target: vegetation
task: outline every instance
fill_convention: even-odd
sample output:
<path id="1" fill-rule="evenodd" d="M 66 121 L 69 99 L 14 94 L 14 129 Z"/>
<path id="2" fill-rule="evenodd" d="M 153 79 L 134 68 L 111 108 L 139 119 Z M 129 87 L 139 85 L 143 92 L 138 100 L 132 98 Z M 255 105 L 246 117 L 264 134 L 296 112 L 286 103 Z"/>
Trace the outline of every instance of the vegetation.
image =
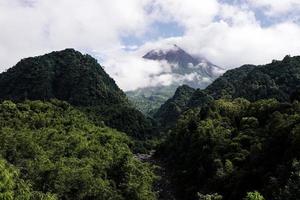
<path id="1" fill-rule="evenodd" d="M 195 90 L 195 89 L 192 88 L 186 85 L 183 85 L 177 89 L 173 97 L 164 103 L 156 113 L 155 112 L 154 118 L 160 122 L 160 127 L 164 127 L 162 128 L 165 129 L 172 127 L 176 122 L 178 118 L 184 109 L 186 109 L 188 102 Z"/>
<path id="2" fill-rule="evenodd" d="M 163 72 L 155 76 L 157 77 L 163 75 L 172 76 L 174 80 L 171 85 L 161 85 L 157 86 L 140 88 L 136 90 L 130 91 L 126 93 L 129 98 L 133 103 L 140 111 L 146 115 L 153 116 L 160 107 L 163 104 L 170 98 L 174 95 L 176 89 L 182 85 L 187 85 L 193 88 L 199 88 L 204 89 L 224 71 L 223 69 L 213 64 L 209 61 L 203 57 L 198 57 L 191 55 L 176 45 L 170 45 L 168 49 L 155 49 L 150 51 L 142 57 L 145 59 L 157 61 L 162 61 L 166 63 L 170 68 L 168 72 Z M 154 76 L 151 78 L 156 78 Z"/>
<path id="3" fill-rule="evenodd" d="M 164 103 L 153 116 L 164 126 L 164 124 L 171 124 L 171 126 L 167 126 L 168 129 L 173 127 L 179 116 L 189 109 L 195 107 L 202 107 L 209 103 L 211 100 L 223 98 L 228 99 L 232 99 L 241 97 L 251 101 L 274 98 L 281 102 L 286 102 L 296 100 L 300 100 L 300 56 L 293 57 L 287 56 L 281 61 L 274 61 L 270 64 L 259 66 L 249 65 L 245 65 L 239 68 L 227 71 L 224 75 L 218 78 L 210 85 L 206 89 L 202 90 L 199 89 L 190 94 L 188 88 L 177 88 L 181 90 L 186 90 L 187 95 L 175 96 Z M 178 106 L 178 102 L 187 102 L 182 106 Z M 167 109 L 165 108 L 174 108 L 172 109 Z"/>
<path id="4" fill-rule="evenodd" d="M 195 89 L 185 85 L 178 88 L 174 96 L 163 104 L 153 116 L 158 122 L 146 117 L 131 105 L 124 94 L 93 58 L 70 49 L 33 58 L 24 59 L 15 66 L 0 75 L 0 200 L 92 200 L 156 200 L 158 195 L 152 190 L 157 179 L 150 164 L 142 163 L 139 159 L 161 165 L 158 171 L 163 172 L 163 177 L 171 180 L 178 198 L 188 200 L 299 200 L 300 194 L 300 57 L 285 57 L 283 61 L 274 61 L 270 64 L 261 66 L 245 65 L 238 69 L 228 71 L 205 90 Z M 150 149 L 158 145 L 155 156 L 142 154 L 134 155 L 131 150 L 141 152 L 146 148 Z M 168 133 L 155 138 L 153 136 L 161 131 Z M 140 109 L 148 112 L 153 108 Z"/>
<path id="5" fill-rule="evenodd" d="M 4 101 L 0 106 L 0 156 L 4 159 L 0 160 L 0 195 L 1 199 L 67 199 L 97 199 L 101 200 L 114 199 L 146 200 L 155 198 L 155 194 L 150 190 L 155 177 L 147 164 L 143 164 L 135 158 L 128 147 L 131 143 L 127 136 L 107 127 L 98 127 L 89 121 L 85 115 L 68 104 L 57 100 L 51 100 L 51 102 L 31 101 L 16 104 L 10 101 Z"/>
<path id="6" fill-rule="evenodd" d="M 96 116 L 90 118 L 99 122 L 103 122 L 108 125 L 121 131 L 125 132 L 129 135 L 139 138 L 144 138 L 152 135 L 152 122 L 144 116 L 130 104 L 123 92 L 102 68 L 95 59 L 88 55 L 84 55 L 72 49 L 66 49 L 66 50 L 55 52 L 41 56 L 21 60 L 17 65 L 0 75 L 0 100 L 11 100 L 19 102 L 26 100 L 49 100 L 53 98 L 69 102 L 69 103 L 78 107 L 84 111 L 89 111 L 94 110 L 98 112 L 88 112 Z M 130 117 L 131 121 L 127 121 L 126 119 L 119 116 L 124 115 L 131 113 Z"/>
<path id="7" fill-rule="evenodd" d="M 152 87 L 142 88 L 132 91 L 126 92 L 126 94 L 131 102 L 132 102 L 134 106 L 144 114 L 149 116 L 153 116 L 153 115 L 160 107 L 160 106 L 173 96 L 178 86 L 176 85 L 171 85 L 169 86 L 162 86 Z"/>
<path id="8" fill-rule="evenodd" d="M 243 199 L 246 200 L 265 200 L 261 194 L 260 196 L 260 193 L 256 191 L 257 192 L 251 192 L 247 193 L 247 196 Z"/>
<path id="9" fill-rule="evenodd" d="M 212 83 L 205 91 L 210 95 L 217 99 L 228 96 L 234 98 L 242 97 L 247 99 L 251 101 L 262 99 L 274 98 L 281 102 L 289 101 L 290 95 L 298 89 L 300 84 L 300 56 L 291 57 L 287 56 L 281 61 L 274 61 L 270 64 L 259 66 L 250 65 L 246 65 L 236 69 L 231 70 L 227 72 L 222 76 Z"/>
<path id="10" fill-rule="evenodd" d="M 282 200 L 299 198 L 299 164 L 300 153 L 299 149 L 300 133 L 300 104 L 297 100 L 293 103 L 281 103 L 273 99 L 259 101 L 251 103 L 245 99 L 240 98 L 234 100 L 222 99 L 214 101 L 207 107 L 199 107 L 188 110 L 180 118 L 176 127 L 160 148 L 158 154 L 169 165 L 173 175 L 174 182 L 177 186 L 178 195 L 183 199 L 196 199 L 197 193 L 206 194 L 212 194 L 217 193 L 223 196 L 223 200 L 238 199 L 243 199 L 248 191 L 258 190 L 267 199 L 275 199 Z M 249 193 L 246 199 L 263 199 L 256 193 Z"/>

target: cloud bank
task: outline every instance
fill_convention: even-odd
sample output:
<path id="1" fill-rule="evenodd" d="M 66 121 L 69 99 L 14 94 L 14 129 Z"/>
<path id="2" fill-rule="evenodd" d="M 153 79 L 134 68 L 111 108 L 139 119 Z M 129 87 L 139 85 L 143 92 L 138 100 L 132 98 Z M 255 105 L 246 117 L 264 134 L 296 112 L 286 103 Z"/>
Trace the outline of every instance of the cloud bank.
<path id="1" fill-rule="evenodd" d="M 38 55 L 51 51 L 73 47 L 85 53 L 89 53 L 98 58 L 100 63 L 104 65 L 106 70 L 117 82 L 122 89 L 130 90 L 151 85 L 164 84 L 169 84 L 173 77 L 161 77 L 157 75 L 169 68 L 161 63 L 143 60 L 141 57 L 148 51 L 154 48 L 159 48 L 169 44 L 177 44 L 190 53 L 204 56 L 212 62 L 227 69 L 234 68 L 246 63 L 261 64 L 269 62 L 273 59 L 281 59 L 286 55 L 300 55 L 300 49 L 300 4 L 298 0 L 200 0 L 111 0 L 4 0 L 0 0 L 0 71 L 3 71 L 17 63 L 21 58 Z M 176 24 L 182 28 L 182 34 L 177 37 L 170 37 L 166 36 L 155 38 L 148 38 L 156 22 L 167 24 Z M 124 42 L 123 37 L 132 39 L 134 43 L 129 45 Z"/>

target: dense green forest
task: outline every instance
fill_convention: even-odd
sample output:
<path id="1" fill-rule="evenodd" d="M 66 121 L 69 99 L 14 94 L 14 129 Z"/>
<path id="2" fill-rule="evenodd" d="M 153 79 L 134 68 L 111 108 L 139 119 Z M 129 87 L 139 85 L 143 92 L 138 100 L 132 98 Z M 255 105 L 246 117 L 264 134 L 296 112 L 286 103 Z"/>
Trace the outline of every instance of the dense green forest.
<path id="1" fill-rule="evenodd" d="M 17 65 L 0 75 L 0 200 L 98 200 L 126 200 L 165 200 L 161 194 L 161 183 L 167 183 L 178 200 L 299 200 L 300 193 L 300 57 L 286 57 L 281 61 L 274 61 L 270 64 L 261 66 L 247 65 L 227 72 L 204 90 L 194 89 L 186 85 L 179 87 L 172 98 L 166 101 L 151 118 L 146 117 L 129 102 L 125 94 L 106 73 L 94 58 L 71 49 L 22 60 Z M 140 154 L 149 151 L 153 154 Z"/>
<path id="2" fill-rule="evenodd" d="M 174 125 L 177 120 L 179 116 L 187 106 L 188 102 L 195 90 L 195 89 L 192 88 L 186 85 L 185 85 L 178 87 L 173 97 L 166 101 L 154 115 L 154 118 L 160 122 L 160 126 L 166 129 L 170 128 Z"/>
<path id="3" fill-rule="evenodd" d="M 168 137 L 158 149 L 157 156 L 165 162 L 171 172 L 172 180 L 175 185 L 177 194 L 179 199 L 221 199 L 225 200 L 258 199 L 294 200 L 300 199 L 300 167 L 299 163 L 300 155 L 299 147 L 300 135 L 300 94 L 299 90 L 300 76 L 300 57 L 293 57 L 287 56 L 281 61 L 274 61 L 270 64 L 261 66 L 247 65 L 227 72 L 204 90 L 197 90 L 193 91 L 187 86 L 178 88 L 176 94 L 162 106 L 155 115 L 164 129 L 170 130 Z"/>
<path id="4" fill-rule="evenodd" d="M 198 89 L 192 94 L 190 92 L 191 89 L 187 87 L 178 88 L 179 92 L 186 95 L 177 96 L 175 94 L 174 97 L 165 102 L 154 115 L 162 125 L 167 123 L 171 124 L 175 124 L 179 115 L 183 113 L 190 108 L 204 104 L 212 99 L 229 98 L 233 99 L 241 97 L 251 101 L 274 98 L 281 102 L 286 102 L 298 95 L 300 90 L 300 56 L 291 57 L 287 56 L 281 61 L 274 61 L 270 64 L 258 66 L 250 65 L 245 65 L 235 69 L 227 71 L 226 73 L 217 79 L 210 85 L 206 89 L 202 90 Z M 176 105 L 176 109 L 169 109 L 166 113 L 166 108 L 173 107 Z M 182 103 L 178 104 L 177 102 L 188 102 L 183 104 Z"/>
<path id="5" fill-rule="evenodd" d="M 149 165 L 142 163 L 135 158 L 129 148 L 131 142 L 126 135 L 104 126 L 99 127 L 90 122 L 85 115 L 65 102 L 54 100 L 49 102 L 31 101 L 16 104 L 10 101 L 4 101 L 0 106 L 0 154 L 1 158 L 0 163 L 1 172 L 0 181 L 0 199 L 10 200 L 17 199 L 63 199 L 67 200 L 82 199 L 126 199 L 130 200 L 137 199 L 155 199 L 155 195 L 151 190 L 155 177 Z"/>
<path id="6" fill-rule="evenodd" d="M 290 57 L 292 56 L 286 56 L 282 61 L 278 61 L 274 60 L 272 63 L 265 65 L 258 66 L 250 65 L 246 65 L 239 68 L 227 71 L 224 75 L 219 78 L 206 88 L 205 91 L 210 95 L 217 99 L 224 97 L 231 97 L 233 98 L 242 97 L 252 101 L 269 98 L 274 98 L 282 102 L 289 101 L 290 95 L 296 90 L 300 88 L 300 56 Z"/>
<path id="7" fill-rule="evenodd" d="M 84 55 L 73 49 L 67 49 L 62 51 L 54 52 L 41 56 L 23 59 L 13 67 L 0 75 L 0 100 L 11 100 L 19 102 L 26 100 L 48 100 L 54 98 L 68 102 L 73 105 L 88 113 L 91 119 L 95 119 L 98 124 L 102 122 L 121 131 L 125 132 L 129 135 L 139 139 L 147 137 L 152 134 L 153 121 L 147 118 L 130 104 L 125 94 L 115 83 L 97 62 L 97 60 L 88 55 Z M 123 119 L 130 113 L 130 120 Z"/>
<path id="8" fill-rule="evenodd" d="M 223 200 L 242 199 L 247 192 L 257 190 L 267 199 L 276 199 L 281 200 L 298 199 L 300 190 L 300 166 L 299 162 L 300 156 L 300 105 L 298 101 L 291 103 L 279 103 L 276 99 L 262 100 L 251 103 L 245 99 L 240 98 L 232 100 L 221 99 L 214 101 L 207 106 L 191 109 L 181 116 L 176 127 L 159 150 L 159 156 L 167 162 L 172 172 L 173 179 L 177 186 L 178 195 L 183 199 L 195 199 L 198 194 L 210 194 L 217 193 L 223 196 Z"/>

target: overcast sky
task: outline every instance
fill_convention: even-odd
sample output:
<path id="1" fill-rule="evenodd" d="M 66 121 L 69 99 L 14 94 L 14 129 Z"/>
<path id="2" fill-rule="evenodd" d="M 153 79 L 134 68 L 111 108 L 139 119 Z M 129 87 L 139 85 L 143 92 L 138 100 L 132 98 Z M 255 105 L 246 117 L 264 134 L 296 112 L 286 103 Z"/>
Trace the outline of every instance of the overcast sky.
<path id="1" fill-rule="evenodd" d="M 153 48 L 157 48 L 171 44 L 177 44 L 190 53 L 203 56 L 212 62 L 227 69 L 237 67 L 245 63 L 262 64 L 267 63 L 274 59 L 281 59 L 286 55 L 300 55 L 300 0 L 148 0 L 0 0 L 0 71 L 4 71 L 17 63 L 21 58 L 43 54 L 55 50 L 61 50 L 65 48 L 74 48 L 84 53 L 88 53 L 96 57 L 101 65 L 105 65 L 105 70 L 113 77 L 122 89 L 128 90 L 155 84 L 151 78 L 152 74 L 158 74 L 163 70 L 161 65 L 141 59 L 142 55 Z"/>

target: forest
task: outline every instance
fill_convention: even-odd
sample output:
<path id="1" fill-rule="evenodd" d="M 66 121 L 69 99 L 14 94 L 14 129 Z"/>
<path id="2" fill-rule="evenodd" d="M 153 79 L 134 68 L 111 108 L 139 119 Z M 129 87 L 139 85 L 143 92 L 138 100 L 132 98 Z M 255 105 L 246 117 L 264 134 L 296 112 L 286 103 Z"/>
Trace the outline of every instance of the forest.
<path id="1" fill-rule="evenodd" d="M 104 126 L 100 127 L 95 125 L 82 113 L 65 102 L 54 100 L 48 102 L 36 101 L 27 101 L 16 104 L 10 101 L 4 101 L 0 106 L 0 151 L 1 159 L 0 163 L 1 171 L 0 187 L 1 191 L 0 199 L 16 199 L 20 200 L 31 199 L 43 199 L 47 200 L 62 199 L 68 200 L 77 199 L 155 199 L 155 194 L 150 190 L 155 177 L 150 166 L 137 160 L 130 150 L 131 141 L 125 134 Z"/>
<path id="2" fill-rule="evenodd" d="M 162 176 L 157 172 L 164 168 L 176 200 L 300 200 L 300 57 L 286 56 L 283 60 L 260 66 L 248 65 L 228 71 L 205 89 L 195 89 L 185 85 L 179 87 L 172 98 L 168 100 L 150 117 L 139 112 L 115 82 L 104 70 L 97 60 L 72 49 L 66 49 L 41 56 L 24 59 L 0 75 L 0 200 L 110 200 L 165 200 L 159 187 L 166 175 Z M 150 155 L 149 152 L 154 152 L 149 159 L 141 159 L 140 155 Z"/>

